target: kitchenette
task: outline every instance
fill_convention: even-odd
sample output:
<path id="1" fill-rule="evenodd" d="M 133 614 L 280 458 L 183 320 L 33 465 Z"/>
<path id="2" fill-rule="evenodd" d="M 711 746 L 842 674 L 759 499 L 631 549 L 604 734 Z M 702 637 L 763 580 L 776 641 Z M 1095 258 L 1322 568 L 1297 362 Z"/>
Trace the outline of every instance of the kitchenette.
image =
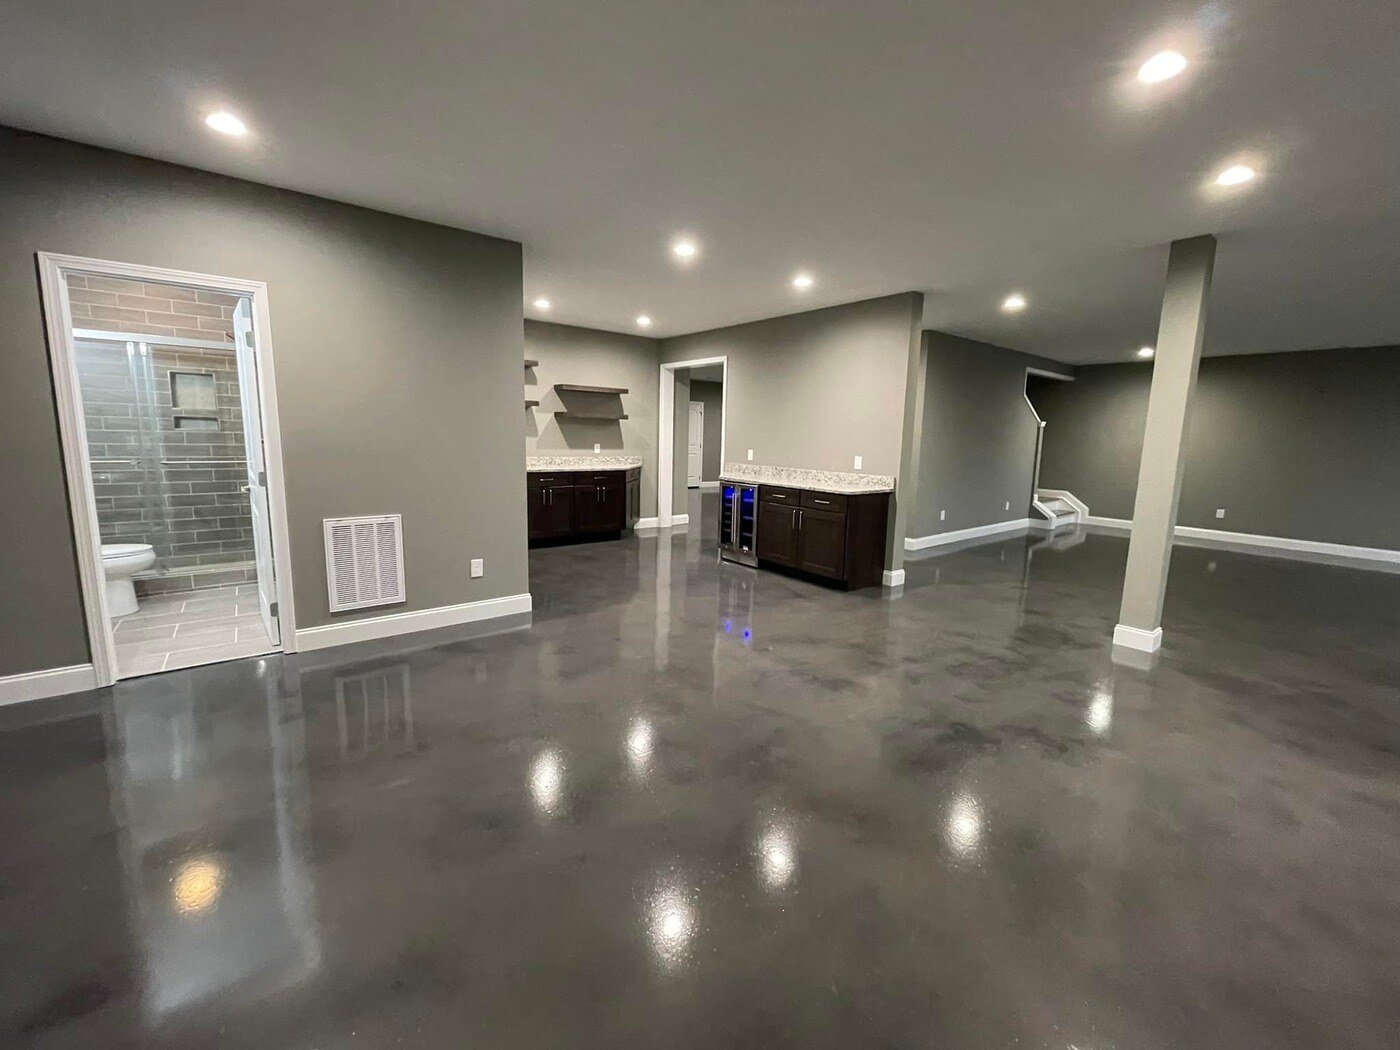
<path id="1" fill-rule="evenodd" d="M 851 589 L 882 585 L 893 478 L 883 475 L 742 464 L 726 464 L 720 475 L 719 550 L 722 559 L 745 565 L 791 572 Z"/>
<path id="2" fill-rule="evenodd" d="M 528 540 L 533 544 L 575 542 L 620 535 L 635 526 L 640 517 L 642 458 L 630 455 L 595 455 L 591 456 L 526 456 Z"/>

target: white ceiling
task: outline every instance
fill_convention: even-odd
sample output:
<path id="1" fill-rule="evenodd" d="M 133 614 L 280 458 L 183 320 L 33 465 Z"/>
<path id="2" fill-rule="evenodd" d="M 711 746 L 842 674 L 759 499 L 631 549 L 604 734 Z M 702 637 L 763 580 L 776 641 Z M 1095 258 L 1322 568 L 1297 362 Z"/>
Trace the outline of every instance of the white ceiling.
<path id="1" fill-rule="evenodd" d="M 926 292 L 926 325 L 1068 361 L 1125 359 L 1154 336 L 1166 241 L 1209 231 L 1221 236 L 1208 350 L 1219 353 L 1400 342 L 1400 5 L 1393 0 L 1231 0 L 1206 5 L 1138 0 L 899 2 L 732 0 L 447 0 L 403 5 L 361 0 L 249 0 L 233 6 L 160 0 L 114 7 L 108 0 L 43 0 L 0 10 L 0 122 L 522 240 L 526 251 L 526 302 L 547 294 L 553 320 L 627 331 L 644 311 L 657 337 L 904 290 Z M 1170 45 L 1194 60 L 1184 76 L 1149 91 L 1132 76 L 1145 57 Z M 1225 195 L 1206 188 L 1213 172 L 1244 157 L 1263 172 L 1258 182 Z M 238 112 L 254 131 L 243 143 L 210 134 L 198 119 L 219 106 Z M 666 245 L 682 230 L 697 237 L 702 253 L 688 268 L 674 264 Z M 1024 291 L 1031 307 L 1014 318 L 996 308 L 1009 290 Z M 818 283 L 803 295 L 787 285 L 798 268 L 812 271 Z"/>

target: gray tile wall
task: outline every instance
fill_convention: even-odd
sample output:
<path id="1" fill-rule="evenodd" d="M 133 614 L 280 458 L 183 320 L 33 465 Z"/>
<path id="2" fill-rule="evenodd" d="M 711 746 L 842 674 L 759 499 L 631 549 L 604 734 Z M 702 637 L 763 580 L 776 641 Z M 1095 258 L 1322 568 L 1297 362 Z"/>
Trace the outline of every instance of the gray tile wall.
<path id="1" fill-rule="evenodd" d="M 149 345 L 153 400 L 144 408 L 138 395 L 139 371 L 135 377 L 124 344 L 78 341 L 77 356 L 102 542 L 149 542 L 160 559 L 152 573 L 167 579 L 148 581 L 141 590 L 185 589 L 248 578 L 241 566 L 254 557 L 248 497 L 241 490 L 247 480 L 236 362 L 231 343 L 228 352 Z M 171 404 L 171 371 L 210 374 L 215 382 L 217 429 L 191 430 L 176 428 L 177 408 Z M 128 331 L 119 319 L 75 320 L 75 326 Z M 222 333 L 208 330 L 201 338 L 219 340 Z"/>

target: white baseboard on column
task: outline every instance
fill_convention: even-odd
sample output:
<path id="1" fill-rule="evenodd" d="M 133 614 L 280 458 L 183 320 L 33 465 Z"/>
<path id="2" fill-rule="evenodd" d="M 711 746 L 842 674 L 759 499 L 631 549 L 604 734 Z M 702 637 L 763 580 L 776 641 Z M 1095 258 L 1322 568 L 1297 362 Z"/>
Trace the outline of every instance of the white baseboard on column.
<path id="1" fill-rule="evenodd" d="M 1113 637 L 1113 644 L 1122 646 L 1144 652 L 1155 652 L 1160 648 L 1162 639 L 1162 630 L 1160 626 L 1151 632 L 1119 623 L 1115 626 Z"/>
<path id="2" fill-rule="evenodd" d="M 883 586 L 890 587 L 901 586 L 905 583 L 906 575 L 905 570 L 902 569 L 898 570 L 884 570 L 882 573 L 882 582 Z"/>
<path id="3" fill-rule="evenodd" d="M 687 512 L 683 514 L 673 514 L 671 518 L 671 525 L 674 526 L 688 525 L 690 520 Z"/>
<path id="4" fill-rule="evenodd" d="M 96 688 L 96 675 L 94 666 L 88 663 L 0 677 L 0 706 L 54 697 Z"/>
<path id="5" fill-rule="evenodd" d="M 533 598 L 527 593 L 454 605 L 366 618 L 302 629 L 296 632 L 297 651 L 306 652 L 360 642 L 371 641 L 406 634 L 531 612 Z"/>
<path id="6" fill-rule="evenodd" d="M 658 527 L 659 523 L 659 518 L 655 516 L 639 518 L 633 526 L 634 530 L 643 529 L 653 529 Z"/>
<path id="7" fill-rule="evenodd" d="M 698 487 L 701 491 L 717 491 L 719 488 L 721 483 L 718 481 L 701 481 Z"/>

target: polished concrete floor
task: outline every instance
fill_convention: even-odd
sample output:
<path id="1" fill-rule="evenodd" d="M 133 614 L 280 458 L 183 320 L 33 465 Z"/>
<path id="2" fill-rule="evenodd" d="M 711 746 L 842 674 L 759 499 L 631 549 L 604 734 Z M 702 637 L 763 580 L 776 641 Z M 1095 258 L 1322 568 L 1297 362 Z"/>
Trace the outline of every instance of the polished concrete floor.
<path id="1" fill-rule="evenodd" d="M 153 676 L 105 692 L 0 711 L 0 1044 L 45 1047 L 723 1047 L 1176 1048 L 1395 1047 L 1400 1023 L 1400 577 L 1193 549 L 1176 552 L 1161 662 L 1146 670 L 1114 664 L 1109 650 L 1126 542 L 1097 534 L 1074 546 L 1019 537 L 910 564 L 904 594 L 843 593 L 715 562 L 708 528 L 531 553 L 534 627 L 392 655 L 352 650 L 238 662 Z"/>

